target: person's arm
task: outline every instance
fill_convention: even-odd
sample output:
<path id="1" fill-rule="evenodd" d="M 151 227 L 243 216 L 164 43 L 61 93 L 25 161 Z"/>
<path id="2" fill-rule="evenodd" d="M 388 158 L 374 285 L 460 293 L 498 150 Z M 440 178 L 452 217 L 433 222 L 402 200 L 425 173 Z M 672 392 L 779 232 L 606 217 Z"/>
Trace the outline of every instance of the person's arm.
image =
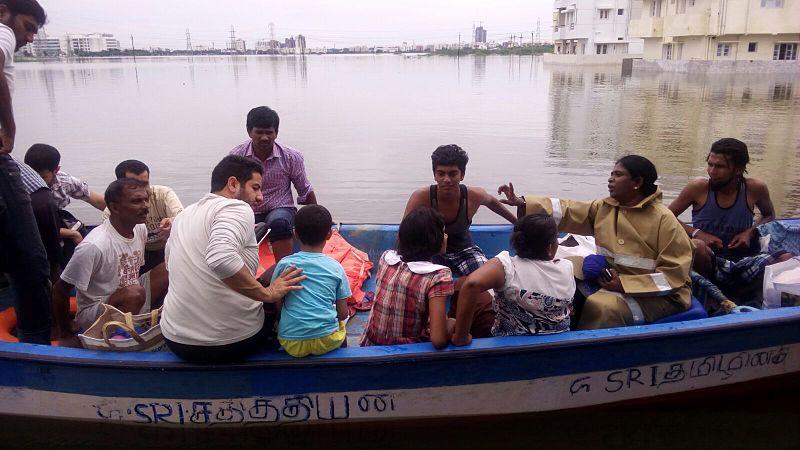
<path id="1" fill-rule="evenodd" d="M 106 208 L 106 205 L 104 197 L 102 194 L 92 191 L 90 191 L 88 197 L 86 201 L 95 208 L 103 212 Z"/>
<path id="2" fill-rule="evenodd" d="M 654 272 L 649 274 L 633 275 L 619 275 L 619 280 L 624 292 L 632 296 L 663 296 L 671 294 L 689 283 L 693 250 L 690 240 L 673 216 L 669 215 L 662 217 L 658 232 L 657 253 Z"/>
<path id="3" fill-rule="evenodd" d="M 674 214 L 676 218 L 688 208 L 693 207 L 697 204 L 697 197 L 702 192 L 704 193 L 708 185 L 708 181 L 700 179 L 691 181 L 670 204 L 667 208 Z M 722 240 L 718 237 L 694 227 L 679 220 L 679 223 L 683 229 L 691 238 L 701 240 L 707 244 L 711 249 L 722 249 L 723 245 Z"/>
<path id="4" fill-rule="evenodd" d="M 594 219 L 603 200 L 589 201 L 579 201 L 539 196 L 530 196 L 516 197 L 512 183 L 499 187 L 498 192 L 506 195 L 506 199 L 501 202 L 518 208 L 518 217 L 522 217 L 530 214 L 544 214 L 551 215 L 558 225 L 558 231 L 583 235 L 594 235 Z"/>
<path id="5" fill-rule="evenodd" d="M 305 205 L 316 204 L 316 197 L 314 193 L 313 187 L 309 180 L 308 180 L 304 163 L 304 158 L 298 153 L 296 158 L 291 158 L 291 168 L 290 179 L 298 194 L 297 203 L 301 205 Z"/>
<path id="6" fill-rule="evenodd" d="M 235 202 L 221 207 L 214 215 L 206 252 L 205 260 L 212 272 L 231 289 L 254 300 L 270 303 L 274 303 L 280 300 L 288 291 L 302 289 L 296 285 L 306 277 L 300 275 L 301 270 L 287 267 L 270 287 L 265 288 L 260 284 L 246 266 L 241 256 L 241 252 L 254 229 L 253 215 L 248 205 L 243 202 Z"/>
<path id="7" fill-rule="evenodd" d="M 483 188 L 473 188 L 475 193 L 479 195 L 481 205 L 486 207 L 512 224 L 516 224 L 517 217 L 502 204 L 500 200 L 491 195 Z"/>
<path id="8" fill-rule="evenodd" d="M 306 194 L 305 199 L 302 203 L 298 198 L 298 203 L 302 205 L 313 205 L 317 204 L 317 201 L 316 196 L 313 190 L 309 192 Z"/>
<path id="9" fill-rule="evenodd" d="M 745 249 L 749 247 L 759 225 L 773 221 L 775 217 L 774 207 L 770 198 L 768 186 L 763 182 L 759 180 L 749 179 L 751 185 L 747 188 L 755 195 L 755 206 L 759 209 L 760 216 L 755 222 L 753 226 L 733 237 L 728 246 L 731 249 Z"/>
<path id="10" fill-rule="evenodd" d="M 446 296 L 436 296 L 430 297 L 428 306 L 429 310 L 430 341 L 436 349 L 441 349 L 447 346 L 450 340 L 447 328 L 446 307 Z"/>
<path id="11" fill-rule="evenodd" d="M 336 300 L 336 304 L 337 318 L 340 322 L 346 320 L 349 316 L 349 310 L 347 304 L 347 299 Z"/>
<path id="12" fill-rule="evenodd" d="M 16 128 L 13 112 L 12 99 L 10 89 L 6 77 L 0 73 L 0 141 L 0 154 L 10 154 L 14 147 Z M 0 51 L 0 68 L 5 67 L 6 59 L 5 51 Z"/>
<path id="13" fill-rule="evenodd" d="M 471 328 L 473 318 L 475 302 L 480 294 L 490 289 L 501 289 L 505 282 L 505 272 L 502 263 L 497 258 L 493 258 L 478 269 L 470 274 L 461 286 L 458 299 L 455 330 L 451 340 L 452 344 L 456 346 L 461 346 L 469 344 L 472 338 L 469 332 Z"/>
<path id="14" fill-rule="evenodd" d="M 301 274 L 303 270 L 292 266 L 288 267 L 266 288 L 262 286 L 244 265 L 234 275 L 220 280 L 234 291 L 256 301 L 260 301 L 266 303 L 279 303 L 290 291 L 303 289 L 299 283 L 307 277 Z"/>
<path id="15" fill-rule="evenodd" d="M 352 294 L 349 280 L 343 267 L 337 262 L 337 268 L 339 272 L 339 277 L 336 296 L 336 302 L 337 318 L 341 321 L 347 319 L 349 316 L 349 310 L 347 304 L 348 299 L 352 297 Z"/>
<path id="16" fill-rule="evenodd" d="M 56 329 L 54 338 L 58 339 L 70 337 L 72 335 L 69 320 L 69 301 L 70 293 L 75 286 L 59 278 L 54 285 L 52 295 L 53 300 L 52 307 L 53 321 Z"/>
<path id="17" fill-rule="evenodd" d="M 403 214 L 403 219 L 412 211 L 420 207 L 430 206 L 430 197 L 429 188 L 424 188 L 414 191 L 410 196 Z"/>
<path id="18" fill-rule="evenodd" d="M 164 203 L 166 208 L 167 217 L 172 218 L 176 217 L 184 208 L 182 203 L 176 193 L 171 188 L 165 187 L 164 198 Z"/>

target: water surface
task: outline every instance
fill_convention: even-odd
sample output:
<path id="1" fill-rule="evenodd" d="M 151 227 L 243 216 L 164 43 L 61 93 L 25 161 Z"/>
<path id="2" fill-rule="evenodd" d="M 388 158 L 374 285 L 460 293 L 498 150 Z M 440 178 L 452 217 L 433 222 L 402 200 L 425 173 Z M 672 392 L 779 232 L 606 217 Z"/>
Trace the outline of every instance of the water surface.
<path id="1" fill-rule="evenodd" d="M 246 140 L 245 115 L 255 105 L 270 105 L 281 117 L 279 141 L 302 151 L 318 200 L 332 211 L 336 220 L 347 222 L 398 222 L 411 190 L 432 182 L 429 154 L 440 144 L 457 143 L 470 153 L 465 182 L 491 190 L 511 180 L 520 192 L 584 199 L 606 196 L 606 179 L 615 159 L 632 152 L 645 155 L 657 164 L 666 198 L 673 199 L 690 178 L 704 175 L 704 160 L 711 143 L 722 136 L 738 137 L 749 145 L 752 161 L 750 175 L 767 180 L 779 215 L 800 214 L 800 126 L 800 78 L 783 75 L 735 75 L 638 74 L 624 79 L 618 67 L 575 68 L 544 65 L 539 57 L 499 56 L 450 57 L 385 55 L 328 56 L 316 55 L 305 57 L 206 57 L 115 59 L 18 64 L 15 102 L 18 130 L 15 154 L 19 159 L 33 142 L 47 142 L 62 151 L 62 169 L 89 182 L 100 193 L 112 179 L 115 164 L 129 158 L 144 160 L 151 168 L 153 183 L 172 186 L 187 206 L 208 191 L 211 169 L 232 147 Z M 86 204 L 74 202 L 70 208 L 88 223 L 99 222 L 99 215 Z M 490 224 L 502 220 L 484 210 L 475 221 Z"/>

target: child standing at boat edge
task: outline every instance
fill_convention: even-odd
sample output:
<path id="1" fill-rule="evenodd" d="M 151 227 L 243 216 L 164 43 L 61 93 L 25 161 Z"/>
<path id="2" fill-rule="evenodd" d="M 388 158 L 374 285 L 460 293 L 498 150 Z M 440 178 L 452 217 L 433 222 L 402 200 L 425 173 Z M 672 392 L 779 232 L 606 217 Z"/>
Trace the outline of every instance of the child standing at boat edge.
<path id="1" fill-rule="evenodd" d="M 325 354 L 341 346 L 347 337 L 344 322 L 348 316 L 347 299 L 352 295 L 344 269 L 337 261 L 322 253 L 326 242 L 331 237 L 333 221 L 329 211 L 321 205 L 308 205 L 300 209 L 296 214 L 294 235 L 300 242 L 300 251 L 279 261 L 273 275 L 273 279 L 287 267 L 292 265 L 303 269 L 303 273 L 308 277 L 303 283 L 303 289 L 289 293 L 284 299 L 281 309 L 278 330 L 278 340 L 287 353 L 295 357 Z"/>

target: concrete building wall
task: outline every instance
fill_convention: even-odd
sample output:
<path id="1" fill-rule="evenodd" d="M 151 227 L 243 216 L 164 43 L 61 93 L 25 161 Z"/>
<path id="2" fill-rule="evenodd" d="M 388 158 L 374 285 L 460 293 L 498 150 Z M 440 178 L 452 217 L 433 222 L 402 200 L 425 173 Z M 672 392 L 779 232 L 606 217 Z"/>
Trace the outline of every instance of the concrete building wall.
<path id="1" fill-rule="evenodd" d="M 699 60 L 720 61 L 755 60 L 773 60 L 775 44 L 800 43 L 800 0 L 634 0 L 636 16 L 632 17 L 630 24 L 631 35 L 642 37 L 645 42 L 643 54 L 645 59 Z M 755 51 L 751 51 L 749 43 L 755 43 Z"/>

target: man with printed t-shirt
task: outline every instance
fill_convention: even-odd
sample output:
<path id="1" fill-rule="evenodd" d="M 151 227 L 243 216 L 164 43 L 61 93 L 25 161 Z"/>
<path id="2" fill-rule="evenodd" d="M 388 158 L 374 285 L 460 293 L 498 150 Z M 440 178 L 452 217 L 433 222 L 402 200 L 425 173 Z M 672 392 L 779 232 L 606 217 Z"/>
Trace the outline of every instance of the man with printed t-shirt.
<path id="1" fill-rule="evenodd" d="M 90 327 L 103 312 L 102 304 L 106 303 L 124 312 L 145 313 L 158 306 L 158 301 L 166 292 L 168 280 L 164 262 L 140 276 L 139 272 L 144 263 L 144 256 L 147 233 L 145 223 L 149 210 L 149 196 L 145 184 L 138 180 L 126 178 L 111 182 L 105 193 L 105 199 L 111 214 L 101 225 L 91 231 L 77 247 L 73 256 L 54 286 L 53 298 L 56 322 L 60 337 L 68 337 L 70 333 L 67 312 L 69 294 L 73 287 L 77 290 L 78 308 L 75 319 L 78 327 L 84 330 Z"/>

